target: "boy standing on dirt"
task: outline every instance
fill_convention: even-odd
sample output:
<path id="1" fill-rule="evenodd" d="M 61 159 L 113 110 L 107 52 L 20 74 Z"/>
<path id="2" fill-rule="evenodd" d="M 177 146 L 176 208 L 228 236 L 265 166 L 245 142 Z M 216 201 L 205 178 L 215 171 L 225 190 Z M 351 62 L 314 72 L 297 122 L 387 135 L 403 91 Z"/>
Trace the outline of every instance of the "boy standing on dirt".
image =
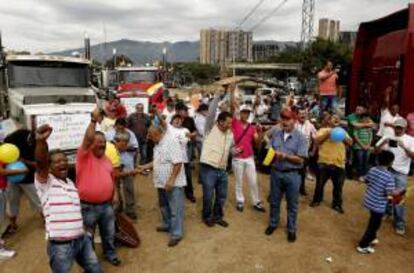
<path id="1" fill-rule="evenodd" d="M 364 205 L 370 212 L 370 219 L 366 230 L 356 249 L 360 254 L 370 254 L 375 252 L 373 246 L 379 242 L 377 238 L 377 232 L 380 228 L 383 216 L 385 212 L 388 201 L 388 197 L 394 194 L 395 188 L 395 181 L 392 173 L 387 169 L 391 167 L 394 160 L 394 154 L 389 151 L 383 151 L 378 155 L 379 166 L 371 168 L 365 178 L 366 182 L 368 185 L 364 200 Z"/>

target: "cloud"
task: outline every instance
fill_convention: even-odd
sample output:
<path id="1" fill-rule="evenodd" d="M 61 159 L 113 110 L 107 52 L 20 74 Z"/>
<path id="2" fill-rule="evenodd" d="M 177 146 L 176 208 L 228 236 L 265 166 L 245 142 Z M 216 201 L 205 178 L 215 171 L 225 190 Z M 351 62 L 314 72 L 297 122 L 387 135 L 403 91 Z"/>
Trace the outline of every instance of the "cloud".
<path id="1" fill-rule="evenodd" d="M 3 41 L 6 47 L 15 49 L 47 52 L 82 46 L 84 32 L 88 32 L 93 44 L 105 41 L 104 29 L 106 29 L 106 37 L 108 41 L 124 38 L 139 40 L 162 41 L 199 40 L 199 30 L 203 28 L 215 27 L 224 28 L 235 28 L 246 14 L 251 10 L 258 0 L 245 0 L 241 1 L 229 0 L 69 0 L 0 0 L 0 27 L 3 33 Z M 316 34 L 318 18 L 327 17 L 341 20 L 341 28 L 347 30 L 356 30 L 360 22 L 372 20 L 403 8 L 407 6 L 407 0 L 317 0 L 316 5 L 315 28 Z M 301 0 L 290 0 L 254 31 L 254 40 L 272 39 L 279 40 L 298 40 L 300 36 L 301 20 Z M 265 0 L 261 6 L 242 27 L 249 29 L 255 25 L 283 0 Z"/>

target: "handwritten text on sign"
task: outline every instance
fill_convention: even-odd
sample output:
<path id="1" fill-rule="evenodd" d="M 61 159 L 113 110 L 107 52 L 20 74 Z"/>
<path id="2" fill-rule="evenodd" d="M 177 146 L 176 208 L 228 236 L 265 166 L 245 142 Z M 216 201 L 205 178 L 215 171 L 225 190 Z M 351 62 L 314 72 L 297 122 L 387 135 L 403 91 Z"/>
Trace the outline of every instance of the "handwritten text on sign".
<path id="1" fill-rule="evenodd" d="M 127 111 L 128 116 L 129 115 L 135 112 L 135 108 L 137 103 L 142 103 L 144 107 L 144 113 L 148 113 L 149 102 L 149 98 L 143 97 L 133 97 L 129 98 L 121 98 L 121 101 L 122 103 L 125 107 Z"/>
<path id="2" fill-rule="evenodd" d="M 90 120 L 90 114 L 84 113 L 86 114 L 70 114 L 48 115 L 42 115 L 36 117 L 36 122 L 38 127 L 44 124 L 49 124 L 53 129 L 52 133 L 48 140 L 49 149 L 60 149 L 64 150 L 71 149 L 77 149 L 81 145 L 86 129 L 89 124 Z"/>

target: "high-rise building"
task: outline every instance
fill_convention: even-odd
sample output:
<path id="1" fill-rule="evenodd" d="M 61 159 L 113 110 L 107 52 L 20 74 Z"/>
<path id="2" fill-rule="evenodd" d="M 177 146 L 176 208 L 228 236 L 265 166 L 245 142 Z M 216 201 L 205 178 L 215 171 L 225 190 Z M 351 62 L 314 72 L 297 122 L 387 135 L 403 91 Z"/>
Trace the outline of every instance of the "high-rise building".
<path id="1" fill-rule="evenodd" d="M 263 41 L 261 42 L 254 42 L 253 47 L 253 60 L 256 62 L 263 62 L 267 61 L 272 57 L 278 55 L 280 51 L 280 48 L 277 42 L 267 41 Z"/>
<path id="2" fill-rule="evenodd" d="M 325 18 L 319 20 L 319 25 L 318 38 L 322 38 L 320 39 L 335 41 L 335 42 L 339 40 L 340 26 L 340 21 L 333 20 Z"/>
<path id="3" fill-rule="evenodd" d="M 338 35 L 340 36 L 339 38 L 340 42 L 348 45 L 349 47 L 354 48 L 355 46 L 356 41 L 357 37 L 357 32 L 353 31 L 343 31 Z"/>
<path id="4" fill-rule="evenodd" d="M 230 62 L 234 59 L 236 61 L 246 61 L 251 62 L 253 59 L 253 36 L 252 32 L 208 29 L 205 29 L 200 31 L 200 63 L 207 64 L 221 64 L 225 62 Z"/>

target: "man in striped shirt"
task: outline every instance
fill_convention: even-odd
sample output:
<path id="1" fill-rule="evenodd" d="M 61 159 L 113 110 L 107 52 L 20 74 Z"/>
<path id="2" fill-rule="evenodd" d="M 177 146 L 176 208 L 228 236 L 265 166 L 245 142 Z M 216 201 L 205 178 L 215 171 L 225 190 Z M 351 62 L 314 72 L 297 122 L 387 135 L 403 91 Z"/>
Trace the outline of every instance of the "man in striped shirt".
<path id="1" fill-rule="evenodd" d="M 360 242 L 356 249 L 359 253 L 366 254 L 375 253 L 373 246 L 378 243 L 377 232 L 380 228 L 383 216 L 385 212 L 388 201 L 388 196 L 394 195 L 395 187 L 395 181 L 392 173 L 387 169 L 391 167 L 394 160 L 394 154 L 389 151 L 383 151 L 378 155 L 379 166 L 371 168 L 365 178 L 368 188 L 367 188 L 364 200 L 364 205 L 370 212 L 370 218 L 368 226 Z"/>
<path id="2" fill-rule="evenodd" d="M 73 182 L 67 177 L 68 173 L 68 160 L 65 154 L 58 150 L 48 152 L 48 146 L 46 141 L 52 132 L 52 128 L 48 125 L 42 125 L 36 132 L 36 145 L 35 152 L 36 166 L 35 185 L 37 192 L 42 204 L 46 227 L 46 236 L 48 240 L 47 252 L 49 256 L 52 272 L 57 273 L 70 272 L 74 261 L 76 260 L 80 266 L 84 268 L 85 272 L 94 273 L 102 272 L 99 262 L 93 248 L 91 236 L 85 233 L 81 211 L 79 194 Z"/>

